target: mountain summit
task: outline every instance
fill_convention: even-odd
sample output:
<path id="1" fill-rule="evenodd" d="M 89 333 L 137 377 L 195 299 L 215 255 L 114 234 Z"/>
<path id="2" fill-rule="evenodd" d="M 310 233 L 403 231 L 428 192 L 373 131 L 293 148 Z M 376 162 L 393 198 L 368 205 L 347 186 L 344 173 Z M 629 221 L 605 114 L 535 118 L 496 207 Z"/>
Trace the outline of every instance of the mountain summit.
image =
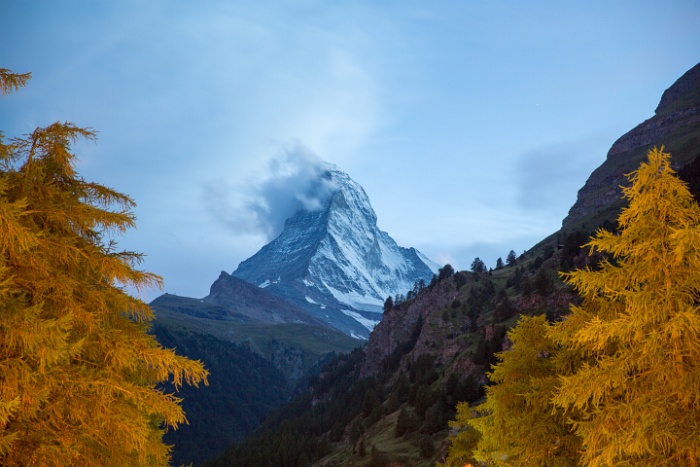
<path id="1" fill-rule="evenodd" d="M 282 233 L 253 256 L 241 263 L 231 275 L 245 280 L 293 303 L 345 333 L 358 338 L 366 338 L 373 327 L 381 318 L 382 306 L 386 298 L 412 289 L 418 280 L 429 281 L 438 266 L 413 248 L 401 248 L 389 235 L 378 228 L 377 217 L 363 188 L 335 166 L 330 165 L 319 173 L 319 186 L 329 194 L 317 209 L 302 208 L 286 221 Z"/>

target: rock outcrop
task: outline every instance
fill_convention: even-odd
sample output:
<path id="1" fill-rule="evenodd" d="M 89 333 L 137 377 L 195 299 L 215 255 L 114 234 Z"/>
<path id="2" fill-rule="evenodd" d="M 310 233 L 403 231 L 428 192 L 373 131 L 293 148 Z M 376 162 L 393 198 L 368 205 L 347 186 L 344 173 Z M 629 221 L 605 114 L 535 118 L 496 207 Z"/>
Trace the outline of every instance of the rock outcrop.
<path id="1" fill-rule="evenodd" d="M 409 345 L 410 349 L 403 349 L 403 359 L 404 363 L 412 361 L 425 353 L 436 354 L 436 363 L 441 364 L 451 359 L 464 349 L 462 343 L 455 341 L 445 342 L 443 337 L 444 329 L 447 325 L 442 318 L 440 312 L 449 306 L 458 297 L 459 293 L 452 279 L 441 281 L 432 289 L 419 294 L 410 304 L 392 308 L 384 313 L 383 319 L 374 329 L 365 348 L 366 359 L 361 373 L 363 377 L 378 375 L 382 370 L 382 364 L 401 346 Z"/>
<path id="2" fill-rule="evenodd" d="M 649 149 L 662 146 L 672 154 L 672 160 L 676 169 L 680 169 L 700 154 L 700 63 L 687 72 L 665 91 L 653 117 L 640 124 L 617 140 L 610 149 L 605 162 L 594 171 L 578 194 L 576 202 L 563 222 L 563 228 L 583 226 L 589 229 L 595 228 L 605 220 L 612 220 L 622 206 L 620 186 L 626 183 L 625 174 L 634 171 L 645 158 Z"/>

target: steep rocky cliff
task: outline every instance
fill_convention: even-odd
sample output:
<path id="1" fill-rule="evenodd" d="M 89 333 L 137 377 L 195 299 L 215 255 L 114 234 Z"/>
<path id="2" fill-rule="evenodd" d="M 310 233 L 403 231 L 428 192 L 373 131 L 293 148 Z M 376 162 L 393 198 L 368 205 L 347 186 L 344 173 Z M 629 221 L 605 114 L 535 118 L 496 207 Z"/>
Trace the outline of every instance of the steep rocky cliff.
<path id="1" fill-rule="evenodd" d="M 613 144 L 607 155 L 606 161 L 593 172 L 583 187 L 579 191 L 576 202 L 563 222 L 563 228 L 576 227 L 595 228 L 604 221 L 614 219 L 622 206 L 620 186 L 626 182 L 625 174 L 635 170 L 646 157 L 648 150 L 655 146 L 664 146 L 667 151 L 671 153 L 674 167 L 679 170 L 700 155 L 700 63 L 687 72 L 665 91 L 656 110 L 655 115 L 622 136 Z"/>
<path id="2" fill-rule="evenodd" d="M 426 290 L 409 303 L 395 307 L 385 312 L 382 321 L 375 327 L 365 348 L 366 359 L 361 373 L 363 377 L 377 375 L 382 369 L 382 362 L 392 354 L 401 344 L 408 344 L 412 348 L 405 353 L 407 362 L 429 351 L 435 351 L 438 347 L 449 354 L 439 359 L 443 361 L 455 354 L 459 346 L 451 349 L 446 349 L 442 331 L 450 326 L 443 321 L 438 312 L 448 307 L 457 297 L 459 293 L 453 280 L 439 282 L 432 290 Z"/>

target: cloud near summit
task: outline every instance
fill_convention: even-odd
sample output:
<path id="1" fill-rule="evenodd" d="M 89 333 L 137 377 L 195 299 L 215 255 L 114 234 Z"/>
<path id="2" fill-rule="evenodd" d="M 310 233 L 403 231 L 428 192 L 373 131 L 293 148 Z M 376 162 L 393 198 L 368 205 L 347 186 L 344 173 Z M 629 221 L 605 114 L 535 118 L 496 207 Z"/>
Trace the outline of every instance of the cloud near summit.
<path id="1" fill-rule="evenodd" d="M 323 209 L 337 188 L 332 181 L 322 176 L 331 166 L 301 144 L 297 142 L 292 148 L 286 149 L 268 162 L 266 174 L 248 183 L 244 186 L 232 187 L 224 181 L 213 182 L 204 186 L 205 201 L 207 208 L 217 221 L 223 224 L 235 234 L 263 235 L 267 241 L 274 239 L 283 231 L 285 221 L 300 209 L 311 211 Z"/>

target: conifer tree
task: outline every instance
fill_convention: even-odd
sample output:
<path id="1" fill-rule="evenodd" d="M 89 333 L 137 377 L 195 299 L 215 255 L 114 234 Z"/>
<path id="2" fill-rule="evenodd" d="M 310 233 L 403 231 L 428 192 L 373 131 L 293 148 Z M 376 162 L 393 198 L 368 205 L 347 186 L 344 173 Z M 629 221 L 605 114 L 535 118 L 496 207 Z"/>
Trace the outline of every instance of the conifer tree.
<path id="1" fill-rule="evenodd" d="M 486 388 L 487 401 L 476 409 L 481 416 L 467 419 L 467 423 L 481 434 L 480 439 L 473 454 L 478 461 L 495 466 L 543 467 L 576 466 L 579 459 L 578 450 L 580 443 L 568 424 L 563 410 L 555 411 L 551 401 L 558 379 L 558 374 L 564 370 L 556 367 L 567 360 L 556 355 L 556 346 L 546 337 L 549 325 L 544 316 L 532 317 L 523 316 L 517 325 L 507 334 L 512 344 L 510 349 L 497 354 L 499 363 L 494 366 L 489 378 L 494 384 Z"/>
<path id="2" fill-rule="evenodd" d="M 563 376 L 554 400 L 555 405 L 572 413 L 573 427 L 583 441 L 583 464 L 589 466 L 636 465 L 653 466 L 695 466 L 700 464 L 700 265 L 700 209 L 684 183 L 675 176 L 670 164 L 670 156 L 662 150 L 650 150 L 647 162 L 629 176 L 630 185 L 622 190 L 630 205 L 619 216 L 619 231 L 617 235 L 601 229 L 587 246 L 591 250 L 608 254 L 610 258 L 594 270 L 579 270 L 563 275 L 585 299 L 581 306 L 571 306 L 572 315 L 552 329 L 550 336 L 557 344 L 578 354 L 584 362 L 572 375 Z"/>
<path id="3" fill-rule="evenodd" d="M 487 272 L 487 269 L 485 264 L 480 258 L 476 257 L 471 264 L 471 271 L 477 273 L 483 273 Z"/>
<path id="4" fill-rule="evenodd" d="M 0 132 L 0 464 L 9 466 L 30 465 L 101 465 L 118 466 L 167 465 L 170 448 L 161 441 L 164 427 L 176 427 L 186 419 L 176 396 L 157 389 L 156 384 L 171 379 L 176 389 L 184 382 L 192 384 L 207 380 L 203 366 L 162 348 L 147 331 L 153 316 L 149 306 L 125 292 L 129 287 L 137 290 L 162 283 L 158 276 L 135 269 L 142 255 L 118 250 L 111 236 L 134 226 L 133 202 L 129 197 L 107 187 L 84 180 L 76 173 L 70 147 L 77 139 L 95 139 L 95 132 L 67 123 L 55 123 L 7 143 Z M 22 86 L 30 77 L 2 69 L 0 73 L 0 93 L 4 95 Z"/>
<path id="5" fill-rule="evenodd" d="M 496 262 L 496 265 L 495 269 L 498 270 L 503 268 L 504 266 L 504 265 L 503 261 L 501 257 L 499 257 Z"/>
<path id="6" fill-rule="evenodd" d="M 449 437 L 450 443 L 449 451 L 444 463 L 438 463 L 437 467 L 473 467 L 472 462 L 476 462 L 472 456 L 472 452 L 479 439 L 479 432 L 470 426 L 470 422 L 473 417 L 472 411 L 467 402 L 459 402 L 456 407 L 457 415 L 455 420 L 448 422 L 452 430 Z"/>

